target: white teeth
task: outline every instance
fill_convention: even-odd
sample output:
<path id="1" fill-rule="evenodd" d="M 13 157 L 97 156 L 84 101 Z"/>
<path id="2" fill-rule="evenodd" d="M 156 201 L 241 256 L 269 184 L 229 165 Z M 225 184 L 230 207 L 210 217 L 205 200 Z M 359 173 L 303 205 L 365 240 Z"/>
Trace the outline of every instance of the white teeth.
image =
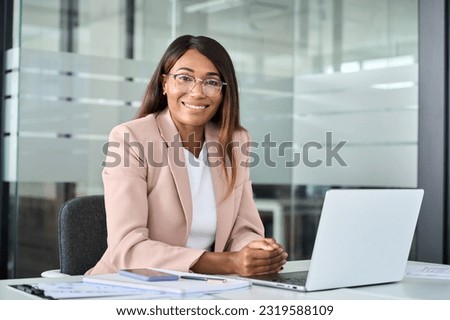
<path id="1" fill-rule="evenodd" d="M 200 106 L 192 105 L 185 103 L 184 104 L 185 106 L 192 109 L 204 109 L 207 107 L 205 106 Z"/>

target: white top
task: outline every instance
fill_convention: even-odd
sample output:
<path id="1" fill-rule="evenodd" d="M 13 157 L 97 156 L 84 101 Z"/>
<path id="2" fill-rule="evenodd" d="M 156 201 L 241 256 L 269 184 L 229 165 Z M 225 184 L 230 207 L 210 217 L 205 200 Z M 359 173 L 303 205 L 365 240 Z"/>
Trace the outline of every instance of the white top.
<path id="1" fill-rule="evenodd" d="M 209 250 L 215 239 L 217 218 L 216 215 L 216 205 L 210 169 L 208 161 L 207 152 L 204 144 L 198 158 L 186 149 L 184 149 L 185 160 L 188 173 L 192 199 L 193 213 L 192 225 L 187 243 L 187 247 Z"/>

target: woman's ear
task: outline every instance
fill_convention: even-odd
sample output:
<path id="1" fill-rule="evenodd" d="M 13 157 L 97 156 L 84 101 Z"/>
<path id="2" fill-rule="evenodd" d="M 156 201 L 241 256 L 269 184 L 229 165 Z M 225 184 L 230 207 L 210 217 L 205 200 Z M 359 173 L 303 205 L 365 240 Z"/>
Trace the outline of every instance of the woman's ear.
<path id="1" fill-rule="evenodd" d="M 163 93 L 163 95 L 166 95 L 167 91 L 167 75 L 162 75 L 161 78 Z"/>

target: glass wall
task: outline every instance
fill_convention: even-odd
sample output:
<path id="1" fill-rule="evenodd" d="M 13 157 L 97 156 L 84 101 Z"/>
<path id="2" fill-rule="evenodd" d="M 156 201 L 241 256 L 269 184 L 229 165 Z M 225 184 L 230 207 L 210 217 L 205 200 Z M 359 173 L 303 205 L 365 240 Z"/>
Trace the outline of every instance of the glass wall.
<path id="1" fill-rule="evenodd" d="M 251 172 L 255 199 L 268 233 L 285 245 L 292 259 L 306 259 L 310 256 L 325 191 L 330 188 L 417 187 L 417 131 L 418 99 L 417 95 L 418 7 L 417 0 L 222 0 L 123 1 L 117 0 L 22 0 L 15 3 L 20 12 L 19 43 L 8 53 L 9 59 L 6 138 L 7 151 L 5 172 L 17 210 L 17 253 L 14 260 L 17 277 L 34 276 L 45 270 L 58 268 L 57 233 L 57 211 L 64 201 L 78 195 L 102 193 L 101 175 L 102 147 L 112 126 L 133 118 L 148 80 L 167 45 L 176 37 L 183 34 L 207 35 L 216 39 L 226 47 L 235 63 L 240 89 L 242 123 L 249 131 L 255 143 Z"/>

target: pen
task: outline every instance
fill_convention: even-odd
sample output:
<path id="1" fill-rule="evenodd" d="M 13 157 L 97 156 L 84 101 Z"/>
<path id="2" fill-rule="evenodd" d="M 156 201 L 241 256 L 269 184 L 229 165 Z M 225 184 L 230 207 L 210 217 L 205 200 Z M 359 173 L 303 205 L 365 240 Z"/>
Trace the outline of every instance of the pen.
<path id="1" fill-rule="evenodd" d="M 180 278 L 190 280 L 204 281 L 211 282 L 221 283 L 225 283 L 228 281 L 225 279 L 219 278 L 215 278 L 200 276 L 190 276 L 186 275 L 184 276 L 180 276 Z"/>

